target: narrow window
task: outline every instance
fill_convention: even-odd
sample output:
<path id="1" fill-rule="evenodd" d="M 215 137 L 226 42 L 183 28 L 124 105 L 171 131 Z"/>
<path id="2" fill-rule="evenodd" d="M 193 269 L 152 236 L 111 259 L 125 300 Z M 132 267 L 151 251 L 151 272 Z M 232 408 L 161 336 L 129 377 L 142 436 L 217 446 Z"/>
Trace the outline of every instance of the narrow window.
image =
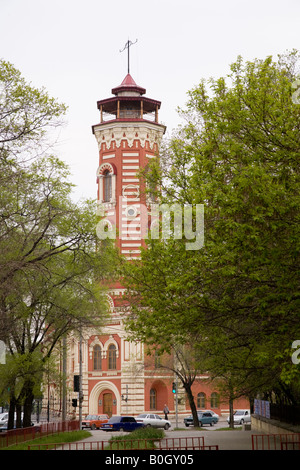
<path id="1" fill-rule="evenodd" d="M 156 402 L 157 398 L 156 391 L 155 389 L 151 389 L 150 392 L 150 408 L 151 410 L 155 410 L 156 408 Z"/>
<path id="2" fill-rule="evenodd" d="M 107 169 L 104 173 L 104 179 L 103 177 L 104 187 L 104 192 L 103 196 L 104 202 L 108 202 L 111 200 L 112 194 L 112 178 L 110 173 Z"/>
<path id="3" fill-rule="evenodd" d="M 218 394 L 214 392 L 211 395 L 211 408 L 218 408 Z"/>
<path id="4" fill-rule="evenodd" d="M 115 345 L 111 344 L 108 349 L 108 369 L 111 370 L 115 370 L 116 368 L 116 349 Z"/>
<path id="5" fill-rule="evenodd" d="M 93 350 L 93 369 L 96 370 L 101 370 L 102 368 L 102 362 L 101 349 L 99 345 L 96 345 Z"/>
<path id="6" fill-rule="evenodd" d="M 154 359 L 155 365 L 154 363 L 155 367 L 156 368 L 162 367 L 161 366 L 161 356 L 157 353 L 159 352 L 155 351 L 155 355 Z"/>
<path id="7" fill-rule="evenodd" d="M 197 396 L 197 408 L 200 409 L 205 409 L 205 394 L 202 392 L 200 392 Z"/>

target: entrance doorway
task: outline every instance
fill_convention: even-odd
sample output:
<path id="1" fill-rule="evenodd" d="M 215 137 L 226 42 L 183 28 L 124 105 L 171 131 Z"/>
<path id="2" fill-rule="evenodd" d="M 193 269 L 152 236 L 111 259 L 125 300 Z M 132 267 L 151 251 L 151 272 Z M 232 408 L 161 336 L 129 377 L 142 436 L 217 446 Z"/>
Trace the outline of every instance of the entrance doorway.
<path id="1" fill-rule="evenodd" d="M 113 398 L 112 393 L 104 393 L 103 396 L 103 413 L 108 415 L 110 417 L 112 416 L 112 412 Z"/>

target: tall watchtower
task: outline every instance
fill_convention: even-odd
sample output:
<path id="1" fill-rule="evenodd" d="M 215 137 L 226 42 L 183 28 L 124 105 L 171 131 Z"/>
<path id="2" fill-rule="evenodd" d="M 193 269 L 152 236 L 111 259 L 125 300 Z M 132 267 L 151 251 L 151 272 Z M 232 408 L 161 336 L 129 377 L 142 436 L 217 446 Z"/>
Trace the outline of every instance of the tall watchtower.
<path id="1" fill-rule="evenodd" d="M 114 239 L 122 255 L 129 260 L 140 256 L 140 249 L 144 242 L 149 222 L 148 210 L 150 209 L 140 171 L 146 167 L 150 161 L 158 155 L 160 143 L 166 127 L 158 122 L 158 113 L 161 103 L 145 96 L 146 90 L 135 83 L 129 71 L 120 85 L 112 89 L 112 96 L 97 102 L 100 115 L 100 122 L 91 128 L 98 144 L 99 158 L 97 173 L 98 209 L 101 220 L 97 226 L 97 235 Z M 138 414 L 149 408 L 151 384 L 145 375 L 143 344 L 128 341 L 123 322 L 123 314 L 129 306 L 123 297 L 125 290 L 121 283 L 108 280 L 106 284 L 110 315 L 100 334 L 96 331 L 91 331 L 86 345 L 88 357 L 85 364 L 84 388 L 87 399 L 85 410 L 90 413 L 125 414 Z M 167 404 L 167 387 L 162 385 L 163 391 L 158 399 Z M 151 382 L 156 379 L 151 376 Z"/>
<path id="2" fill-rule="evenodd" d="M 112 97 L 98 101 L 97 106 L 100 112 L 100 123 L 93 126 L 92 129 L 98 143 L 99 155 L 99 164 L 97 172 L 98 196 L 98 210 L 100 215 L 104 217 L 102 228 L 110 231 L 110 238 L 115 238 L 122 255 L 130 259 L 139 256 L 140 248 L 143 242 L 145 232 L 148 228 L 147 219 L 143 213 L 147 204 L 145 192 L 139 171 L 147 166 L 148 162 L 158 154 L 160 143 L 166 127 L 158 122 L 158 113 L 161 103 L 145 96 L 146 90 L 136 84 L 129 72 L 120 85 L 112 89 Z"/>

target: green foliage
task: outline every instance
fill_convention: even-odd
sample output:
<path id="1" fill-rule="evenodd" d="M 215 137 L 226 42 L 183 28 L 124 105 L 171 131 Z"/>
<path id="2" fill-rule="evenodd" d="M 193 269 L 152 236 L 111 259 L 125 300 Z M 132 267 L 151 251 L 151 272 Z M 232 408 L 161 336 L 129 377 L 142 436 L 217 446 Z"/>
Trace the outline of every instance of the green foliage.
<path id="1" fill-rule="evenodd" d="M 43 438 L 37 438 L 33 440 L 3 448 L 0 450 L 28 450 L 29 445 L 31 450 L 49 450 L 54 448 L 54 445 L 58 445 L 61 443 L 70 443 L 79 441 L 91 437 L 91 432 L 84 430 L 78 431 L 72 431 L 64 432 L 42 437 Z"/>
<path id="2" fill-rule="evenodd" d="M 1 160 L 6 156 L 10 160 L 17 155 L 24 158 L 24 152 L 32 152 L 33 147 L 40 148 L 41 140 L 45 135 L 46 131 L 62 124 L 61 117 L 66 111 L 66 106 L 49 97 L 45 89 L 38 89 L 27 83 L 19 71 L 10 63 L 0 59 L 0 154 Z"/>
<path id="3" fill-rule="evenodd" d="M 122 450 L 127 449 L 155 449 L 155 440 L 161 440 L 164 436 L 164 432 L 162 429 L 158 429 L 150 427 L 145 427 L 143 428 L 139 428 L 130 433 L 126 434 L 122 434 L 117 436 L 112 436 L 110 440 L 108 449 Z"/>
<path id="4" fill-rule="evenodd" d="M 71 199 L 72 184 L 68 181 L 69 169 L 60 159 L 46 152 L 46 132 L 61 124 L 61 117 L 67 108 L 48 96 L 44 89 L 38 90 L 25 82 L 19 71 L 7 62 L 0 61 L 0 251 L 0 337 L 6 344 L 8 361 L 2 372 L 0 394 L 5 400 L 9 392 L 11 406 L 30 403 L 36 392 L 40 393 L 40 386 L 45 365 L 62 338 L 69 332 L 78 330 L 85 326 L 101 326 L 107 311 L 107 304 L 100 282 L 110 271 L 108 266 L 114 249 L 108 244 L 99 244 L 95 229 L 97 221 L 94 201 L 86 201 L 76 204 Z M 26 422 L 30 422 L 30 413 L 26 412 Z"/>
<path id="5" fill-rule="evenodd" d="M 299 214 L 300 200 L 299 155 L 300 106 L 292 100 L 298 54 L 294 51 L 275 62 L 271 57 L 244 63 L 240 56 L 231 66 L 229 77 L 203 81 L 190 92 L 186 109 L 181 112 L 186 122 L 165 147 L 161 167 L 154 161 L 152 174 L 161 190 L 160 202 L 205 205 L 205 246 L 199 251 L 185 251 L 185 240 L 149 240 L 149 249 L 143 253 L 141 262 L 124 267 L 124 274 L 134 307 L 132 315 L 127 324 L 134 337 L 168 348 L 175 341 L 182 343 L 194 336 L 195 344 L 205 359 L 205 363 L 213 375 L 227 379 L 229 394 L 245 393 L 252 396 L 258 391 L 263 393 L 292 382 L 299 383 L 299 366 L 291 363 L 291 343 L 300 337 L 299 324 Z"/>

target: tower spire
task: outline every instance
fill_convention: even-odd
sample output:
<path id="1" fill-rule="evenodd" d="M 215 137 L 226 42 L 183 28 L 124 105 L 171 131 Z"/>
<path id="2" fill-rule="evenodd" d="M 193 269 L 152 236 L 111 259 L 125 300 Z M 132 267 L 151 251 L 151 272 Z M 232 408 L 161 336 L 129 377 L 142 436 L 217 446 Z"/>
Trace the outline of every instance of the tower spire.
<path id="1" fill-rule="evenodd" d="M 128 75 L 130 72 L 130 61 L 129 54 L 130 46 L 131 46 L 137 42 L 137 38 L 135 42 L 132 42 L 132 41 L 128 39 L 128 40 L 125 45 L 123 49 L 119 51 L 122 52 L 126 49 L 128 50 Z"/>

